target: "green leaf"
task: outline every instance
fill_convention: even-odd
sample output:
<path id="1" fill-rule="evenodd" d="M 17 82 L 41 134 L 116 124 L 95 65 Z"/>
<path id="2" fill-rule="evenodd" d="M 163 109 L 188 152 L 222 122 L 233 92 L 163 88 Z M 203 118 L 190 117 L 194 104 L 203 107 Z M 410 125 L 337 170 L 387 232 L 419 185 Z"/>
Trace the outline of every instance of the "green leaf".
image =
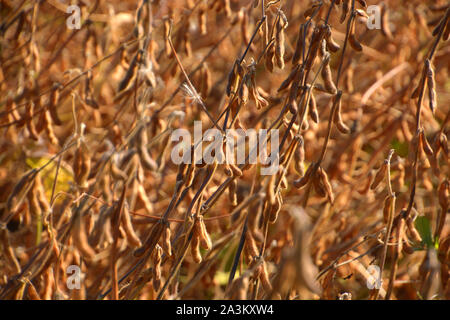
<path id="1" fill-rule="evenodd" d="M 415 226 L 419 233 L 422 238 L 422 244 L 425 246 L 430 247 L 434 247 L 435 245 L 433 242 L 432 235 L 431 224 L 428 218 L 424 216 L 419 216 L 415 221 Z"/>
<path id="2" fill-rule="evenodd" d="M 391 146 L 395 151 L 395 153 L 404 158 L 408 156 L 408 151 L 409 153 L 408 146 L 408 142 L 401 142 L 397 139 L 393 139 L 390 144 L 391 144 Z"/>

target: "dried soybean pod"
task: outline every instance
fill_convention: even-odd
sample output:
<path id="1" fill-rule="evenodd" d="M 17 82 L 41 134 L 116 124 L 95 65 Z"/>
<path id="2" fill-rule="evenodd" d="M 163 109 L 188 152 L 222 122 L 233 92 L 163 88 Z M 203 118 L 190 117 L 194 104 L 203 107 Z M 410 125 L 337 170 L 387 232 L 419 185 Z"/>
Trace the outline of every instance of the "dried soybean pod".
<path id="1" fill-rule="evenodd" d="M 301 188 L 305 186 L 308 182 L 310 178 L 314 166 L 314 162 L 311 162 L 311 163 L 306 171 L 304 176 L 294 181 L 293 183 L 296 188 Z"/>
<path id="2" fill-rule="evenodd" d="M 396 254 L 399 256 L 403 248 L 403 240 L 405 233 L 405 218 L 403 217 L 401 217 L 398 223 L 396 232 L 396 236 L 398 244 L 397 243 L 396 250 L 397 250 Z"/>
<path id="3" fill-rule="evenodd" d="M 260 268 L 259 277 L 260 280 L 263 287 L 266 292 L 267 293 L 268 293 L 272 292 L 272 285 L 270 284 L 269 275 L 267 270 L 266 263 L 267 262 L 263 261 L 259 268 Z"/>
<path id="4" fill-rule="evenodd" d="M 321 71 L 321 76 L 324 82 L 324 85 L 327 92 L 331 94 L 336 94 L 337 90 L 335 85 L 332 79 L 331 69 L 329 63 L 329 54 L 325 59 L 325 64 Z"/>
<path id="5" fill-rule="evenodd" d="M 145 129 L 145 125 L 143 125 L 138 129 L 137 136 L 137 148 L 140 161 L 144 168 L 151 171 L 156 171 L 158 167 L 155 161 L 156 160 L 153 160 L 148 152 L 147 147 L 148 141 L 147 134 Z"/>
<path id="6" fill-rule="evenodd" d="M 445 157 L 448 158 L 449 151 L 448 146 L 448 140 L 446 135 L 442 132 L 441 132 L 439 136 L 439 143 L 441 148 L 443 152 Z"/>
<path id="7" fill-rule="evenodd" d="M 133 58 L 127 71 L 123 78 L 120 82 L 117 91 L 120 92 L 126 88 L 136 73 L 137 68 L 140 63 L 143 52 L 140 48 L 136 53 Z"/>
<path id="8" fill-rule="evenodd" d="M 239 167 L 234 164 L 229 164 L 229 166 L 232 171 L 234 176 L 242 176 L 242 171 Z"/>
<path id="9" fill-rule="evenodd" d="M 132 225 L 130 213 L 127 204 L 125 204 L 123 208 L 123 211 L 121 217 L 122 226 L 123 226 L 126 236 L 127 241 L 134 247 L 139 247 L 143 244 L 135 232 Z"/>
<path id="10" fill-rule="evenodd" d="M 435 78 L 433 68 L 429 59 L 426 59 L 425 64 L 426 72 L 427 86 L 428 90 L 429 106 L 432 112 L 434 113 L 437 106 L 436 94 L 435 87 L 436 89 Z"/>
<path id="11" fill-rule="evenodd" d="M 198 221 L 198 226 L 199 230 L 198 230 L 200 237 L 200 245 L 203 249 L 208 250 L 210 250 L 212 247 L 212 242 L 210 237 L 207 231 L 206 226 L 204 221 L 203 216 L 200 215 L 197 217 Z"/>
<path id="12" fill-rule="evenodd" d="M 298 72 L 300 72 L 300 65 L 297 64 L 292 70 L 289 74 L 287 78 L 283 81 L 277 91 L 280 92 L 288 88 L 297 75 Z"/>
<path id="13" fill-rule="evenodd" d="M 272 174 L 266 185 L 266 196 L 269 201 L 270 205 L 274 205 L 276 201 L 275 188 L 275 184 L 277 175 L 276 174 Z"/>
<path id="14" fill-rule="evenodd" d="M 385 160 L 382 165 L 378 170 L 375 176 L 375 178 L 373 182 L 370 187 L 371 190 L 373 190 L 378 186 L 385 176 L 387 169 L 387 163 Z"/>
<path id="15" fill-rule="evenodd" d="M 155 247 L 154 261 L 153 276 L 152 282 L 153 284 L 154 290 L 157 291 L 160 289 L 161 281 L 161 269 L 162 253 L 163 251 L 161 247 L 157 244 Z"/>
<path id="16" fill-rule="evenodd" d="M 250 230 L 247 230 L 245 234 L 245 244 L 244 248 L 246 253 L 250 258 L 251 259 L 258 256 L 259 254 L 257 246 L 253 236 L 252 235 Z"/>
<path id="17" fill-rule="evenodd" d="M 325 188 L 321 181 L 320 176 L 317 172 L 312 179 L 313 186 L 316 193 L 319 197 L 325 198 L 327 195 Z M 320 168 L 320 166 L 318 170 L 319 172 Z"/>
<path id="18" fill-rule="evenodd" d="M 200 27 L 200 34 L 202 35 L 206 35 L 207 33 L 206 17 L 206 13 L 204 8 L 200 8 L 198 15 L 198 24 Z"/>
<path id="19" fill-rule="evenodd" d="M 198 264 L 202 262 L 202 257 L 200 251 L 200 236 L 196 230 L 197 228 L 194 226 L 194 231 L 190 246 L 191 250 L 191 252 L 194 262 Z"/>
<path id="20" fill-rule="evenodd" d="M 86 188 L 88 184 L 87 185 L 87 180 L 89 176 L 91 165 L 91 160 L 89 156 L 89 149 L 83 139 L 79 139 L 77 145 L 74 157 L 73 164 L 73 169 L 75 181 L 81 188 Z"/>
<path id="21" fill-rule="evenodd" d="M 59 141 L 55 135 L 52 125 L 51 120 L 51 116 L 49 112 L 48 111 L 44 111 L 46 112 L 43 112 L 44 118 L 43 117 L 44 124 L 44 128 L 47 135 L 50 141 L 53 145 L 59 145 Z"/>
<path id="22" fill-rule="evenodd" d="M 322 185 L 323 185 L 329 200 L 332 205 L 334 202 L 334 196 L 331 185 L 329 181 L 327 173 L 320 167 L 319 168 L 318 173 L 319 173 Z"/>
<path id="23" fill-rule="evenodd" d="M 422 70 L 421 77 L 419 82 L 417 86 L 413 91 L 411 95 L 411 98 L 414 99 L 418 97 L 420 92 L 424 87 L 426 79 L 426 68 L 425 66 Z"/>
<path id="24" fill-rule="evenodd" d="M 340 48 L 340 47 L 335 41 L 332 36 L 331 26 L 327 25 L 325 33 L 326 45 L 328 50 L 334 53 L 338 51 Z"/>
<path id="25" fill-rule="evenodd" d="M 26 125 L 30 138 L 31 138 L 36 141 L 39 139 L 37 130 L 33 122 L 34 104 L 34 103 L 35 102 L 31 101 L 26 108 L 25 117 L 26 121 Z"/>
<path id="26" fill-rule="evenodd" d="M 419 135 L 420 143 L 422 149 L 428 156 L 432 156 L 433 155 L 433 151 L 431 147 L 426 138 L 423 130 L 421 130 Z"/>
<path id="27" fill-rule="evenodd" d="M 50 93 L 49 102 L 48 108 L 47 108 L 50 113 L 50 115 L 54 124 L 61 127 L 62 123 L 57 113 L 57 107 L 59 100 L 60 95 L 60 91 L 62 86 L 60 83 L 55 83 L 52 88 L 52 89 Z"/>
<path id="28" fill-rule="evenodd" d="M 230 182 L 230 184 L 228 188 L 228 192 L 229 200 L 232 206 L 236 206 L 238 204 L 237 199 L 237 181 L 238 180 L 234 179 Z"/>
<path id="29" fill-rule="evenodd" d="M 343 0 L 342 7 L 342 12 L 340 18 L 340 22 L 341 24 L 345 21 L 347 14 L 349 10 L 349 0 Z"/>
<path id="30" fill-rule="evenodd" d="M 73 242 L 75 247 L 80 251 L 84 258 L 90 259 L 94 258 L 96 254 L 93 248 L 89 245 L 88 240 L 85 229 L 84 220 L 83 222 L 82 212 L 77 212 L 73 214 L 75 214 L 72 235 Z"/>
<path id="31" fill-rule="evenodd" d="M 27 287 L 27 294 L 30 300 L 42 300 L 40 296 L 35 287 L 31 281 L 27 279 L 28 286 Z"/>
<path id="32" fill-rule="evenodd" d="M 383 2 L 381 6 L 381 30 L 384 36 L 386 36 L 388 39 L 392 39 L 393 37 L 392 33 L 390 29 L 389 22 L 389 17 L 387 9 L 386 4 Z"/>
<path id="33" fill-rule="evenodd" d="M 276 222 L 277 218 L 282 206 L 281 197 L 280 193 L 278 193 L 275 204 L 271 206 L 270 210 L 269 223 L 273 224 Z"/>
<path id="34" fill-rule="evenodd" d="M 341 96 L 342 95 L 338 94 L 333 98 L 338 100 L 337 103 L 336 109 L 333 120 L 336 125 L 337 129 L 342 133 L 344 134 L 348 134 L 350 131 L 350 130 L 345 124 L 342 119 L 341 112 L 341 107 L 342 103 Z"/>
<path id="35" fill-rule="evenodd" d="M 299 142 L 298 146 L 297 147 L 294 152 L 294 167 L 297 173 L 301 176 L 303 176 L 305 172 L 304 171 L 304 161 L 305 157 L 304 142 L 303 137 Z"/>
<path id="36" fill-rule="evenodd" d="M 168 224 L 166 224 L 163 234 L 163 239 L 162 246 L 164 251 L 168 256 L 172 256 L 172 251 L 171 242 L 170 237 L 171 239 L 171 234 L 170 225 Z"/>
<path id="37" fill-rule="evenodd" d="M 299 64 L 301 58 L 303 53 L 303 44 L 304 28 L 305 28 L 304 24 L 301 24 L 300 27 L 298 34 L 298 37 L 296 47 L 293 56 L 292 61 L 292 65 L 296 65 Z"/>
<path id="38" fill-rule="evenodd" d="M 7 199 L 6 206 L 7 211 L 11 212 L 12 211 L 16 211 L 24 199 L 26 195 L 32 186 L 36 177 L 38 173 L 37 169 L 32 169 L 23 175 L 16 184 Z"/>
<path id="39" fill-rule="evenodd" d="M 233 93 L 234 94 L 236 90 L 237 83 L 239 80 L 239 76 L 237 72 L 237 67 L 240 61 L 236 60 L 231 71 L 230 72 L 228 76 L 228 80 L 226 90 L 227 96 L 229 96 Z"/>
<path id="40" fill-rule="evenodd" d="M 413 219 L 410 217 L 409 216 L 406 220 L 406 222 L 407 228 L 410 234 L 413 241 L 420 243 L 422 240 L 422 239 L 419 233 L 415 227 Z"/>
<path id="41" fill-rule="evenodd" d="M 363 188 L 357 190 L 361 195 L 365 194 L 369 191 L 370 187 L 370 186 L 375 175 L 373 170 L 370 170 L 368 174 L 367 181 Z"/>
<path id="42" fill-rule="evenodd" d="M 449 39 L 450 31 L 450 20 L 448 20 L 443 33 L 442 37 L 443 41 L 447 41 Z"/>
<path id="43" fill-rule="evenodd" d="M 388 224 L 389 215 L 391 208 L 391 196 L 389 195 L 387 195 L 384 201 L 383 212 L 383 219 L 384 223 Z"/>
<path id="44" fill-rule="evenodd" d="M 275 54 L 275 43 L 273 40 L 269 45 L 266 51 L 265 58 L 265 66 L 268 71 L 272 73 L 273 72 L 274 62 L 273 62 Z"/>
<path id="45" fill-rule="evenodd" d="M 449 206 L 449 185 L 450 185 L 448 180 L 444 180 L 440 185 L 438 191 L 438 195 L 439 203 L 442 209 L 442 212 L 446 214 Z"/>
<path id="46" fill-rule="evenodd" d="M 287 26 L 288 25 L 287 20 L 282 10 L 279 10 L 279 17 L 278 21 L 276 25 L 275 38 L 275 60 L 277 64 L 277 65 L 280 69 L 284 69 L 285 39 L 284 30 Z"/>
<path id="47" fill-rule="evenodd" d="M 355 20 L 353 20 L 350 32 L 349 39 L 348 38 L 350 46 L 356 51 L 360 52 L 364 49 L 363 48 L 361 44 L 356 38 L 355 24 Z"/>

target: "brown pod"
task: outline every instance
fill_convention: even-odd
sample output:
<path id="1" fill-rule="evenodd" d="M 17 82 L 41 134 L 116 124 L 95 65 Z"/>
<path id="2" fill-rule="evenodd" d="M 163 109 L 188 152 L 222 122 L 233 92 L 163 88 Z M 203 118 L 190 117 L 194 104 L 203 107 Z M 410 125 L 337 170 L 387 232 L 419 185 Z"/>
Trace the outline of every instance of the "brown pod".
<path id="1" fill-rule="evenodd" d="M 82 213 L 78 212 L 76 217 L 73 219 L 75 219 L 72 231 L 72 237 L 74 245 L 79 251 L 83 256 L 85 258 L 90 259 L 94 258 L 96 254 L 94 250 L 89 244 L 88 241 L 83 221 Z"/>
<path id="2" fill-rule="evenodd" d="M 228 188 L 228 192 L 230 204 L 233 206 L 235 206 L 238 204 L 237 199 L 237 180 L 235 179 L 233 179 L 230 184 Z"/>
<path id="3" fill-rule="evenodd" d="M 294 167 L 298 175 L 303 176 L 305 172 L 304 169 L 304 165 L 305 153 L 303 140 L 302 140 L 297 147 L 294 152 Z"/>
<path id="4" fill-rule="evenodd" d="M 389 215 L 391 211 L 391 204 L 392 204 L 391 200 L 391 196 L 390 195 L 386 195 L 388 196 L 384 199 L 383 214 L 383 222 L 387 224 L 389 220 Z"/>
<path id="5" fill-rule="evenodd" d="M 148 140 L 147 135 L 145 128 L 145 126 L 141 126 L 138 130 L 137 135 L 137 149 L 140 161 L 144 168 L 151 171 L 156 171 L 158 167 L 158 166 L 155 160 L 153 160 L 148 152 L 147 147 Z"/>
<path id="6" fill-rule="evenodd" d="M 338 51 L 340 48 L 340 47 L 334 40 L 332 36 L 332 33 L 331 28 L 328 24 L 325 35 L 326 42 L 326 46 L 328 50 L 334 53 Z"/>
<path id="7" fill-rule="evenodd" d="M 426 73 L 427 84 L 429 101 L 429 106 L 432 112 L 434 113 L 436 109 L 437 105 L 436 93 L 435 88 L 436 88 L 434 72 L 429 59 L 426 59 L 425 63 Z"/>
<path id="8" fill-rule="evenodd" d="M 332 189 L 332 187 L 329 181 L 327 173 L 320 167 L 319 166 L 318 172 L 320 177 L 321 183 L 323 186 L 325 190 L 329 200 L 332 205 L 334 202 L 334 195 Z"/>
<path id="9" fill-rule="evenodd" d="M 282 69 L 284 68 L 285 40 L 284 30 L 287 26 L 287 20 L 283 12 L 280 9 L 279 14 L 279 18 L 276 26 L 275 39 L 275 60 L 279 68 Z"/>
<path id="10" fill-rule="evenodd" d="M 266 265 L 265 261 L 262 261 L 264 262 L 260 265 L 259 280 L 260 280 L 263 287 L 267 294 L 268 293 L 272 292 L 272 286 L 270 283 L 269 276 Z"/>
<path id="11" fill-rule="evenodd" d="M 344 134 L 348 134 L 350 131 L 350 130 L 345 124 L 342 119 L 341 112 L 341 107 L 342 103 L 340 97 L 335 96 L 334 100 L 335 99 L 338 99 L 337 105 L 333 120 L 337 128 L 340 132 Z"/>
<path id="12" fill-rule="evenodd" d="M 314 189 L 317 195 L 322 198 L 325 198 L 327 195 L 325 187 L 322 183 L 321 178 L 320 180 L 320 175 L 316 174 L 312 179 L 313 179 L 312 181 Z"/>
<path id="13" fill-rule="evenodd" d="M 274 205 L 271 206 L 270 211 L 269 219 L 269 223 L 274 224 L 276 221 L 278 217 L 279 212 L 281 211 L 282 205 L 281 198 L 280 200 L 281 196 L 278 192 L 278 196 L 276 197 L 276 201 Z"/>
<path id="14" fill-rule="evenodd" d="M 36 141 L 39 139 L 37 130 L 33 122 L 34 107 L 34 103 L 35 102 L 31 101 L 26 108 L 26 111 L 24 117 L 25 117 L 26 125 L 30 138 Z"/>
<path id="15" fill-rule="evenodd" d="M 273 62 L 275 54 L 275 43 L 273 40 L 269 45 L 266 51 L 265 58 L 265 65 L 266 69 L 270 72 L 273 72 L 274 62 Z"/>
<path id="16" fill-rule="evenodd" d="M 450 22 L 447 21 L 447 23 L 442 36 L 443 41 L 447 41 L 449 39 L 450 31 Z"/>
<path id="17" fill-rule="evenodd" d="M 198 264 L 202 262 L 202 257 L 200 251 L 200 236 L 197 231 L 194 230 L 194 233 L 191 242 L 190 246 L 191 248 L 191 252 L 194 262 Z"/>
<path id="18" fill-rule="evenodd" d="M 352 23 L 350 31 L 349 40 L 348 38 L 351 47 L 356 51 L 360 52 L 364 49 L 363 48 L 361 44 L 356 38 L 355 32 L 356 34 L 355 25 L 355 20 L 353 20 Z"/>
<path id="19" fill-rule="evenodd" d="M 266 183 L 266 197 L 271 205 L 274 205 L 276 201 L 275 188 L 275 184 L 277 176 L 278 175 L 274 174 L 270 176 L 270 180 L 269 178 L 267 185 Z"/>
<path id="20" fill-rule="evenodd" d="M 56 146 L 59 145 L 59 141 L 55 135 L 54 131 L 52 126 L 50 113 L 47 111 L 46 111 L 42 114 L 44 114 L 44 119 L 43 117 L 44 123 L 44 128 L 47 135 L 51 143 Z"/>
<path id="21" fill-rule="evenodd" d="M 163 249 L 158 245 L 155 246 L 154 260 L 153 262 L 154 266 L 152 270 L 153 276 L 152 283 L 155 291 L 157 291 L 160 289 L 161 281 L 161 265 L 162 255 Z"/>
<path id="22" fill-rule="evenodd" d="M 300 27 L 298 34 L 298 37 L 296 47 L 293 56 L 292 61 L 292 65 L 298 65 L 303 54 L 303 44 L 304 28 L 304 24 L 301 24 Z"/>
<path id="23" fill-rule="evenodd" d="M 85 188 L 87 187 L 87 180 L 89 176 L 91 165 L 91 160 L 89 156 L 88 146 L 86 144 L 83 140 L 80 140 L 75 152 L 73 164 L 73 169 L 75 181 L 80 187 Z"/>
<path id="24" fill-rule="evenodd" d="M 143 52 L 142 50 L 138 50 L 134 56 L 128 68 L 128 69 L 123 78 L 120 82 L 118 86 L 117 92 L 119 92 L 125 89 L 131 81 L 134 76 L 136 73 L 137 68 L 140 62 Z"/>
<path id="25" fill-rule="evenodd" d="M 360 43 L 356 38 L 354 34 L 351 34 L 349 37 L 349 42 L 352 48 L 356 51 L 361 52 L 363 49 L 362 45 Z"/>
<path id="26" fill-rule="evenodd" d="M 341 24 L 345 21 L 347 14 L 349 10 L 349 1 L 351 0 L 343 0 L 342 7 L 342 12 L 340 18 L 340 22 Z"/>
<path id="27" fill-rule="evenodd" d="M 385 162 L 383 162 L 382 166 L 379 168 L 377 172 L 374 180 L 370 187 L 371 190 L 373 190 L 378 186 L 385 176 L 387 169 L 387 163 Z"/>
<path id="28" fill-rule="evenodd" d="M 428 142 L 426 138 L 423 130 L 421 130 L 419 135 L 420 143 L 422 149 L 425 153 L 426 155 L 431 156 L 433 155 L 433 150 Z"/>
<path id="29" fill-rule="evenodd" d="M 57 106 L 59 101 L 61 84 L 57 83 L 55 83 L 52 88 L 49 99 L 49 103 L 48 110 L 50 113 L 53 123 L 58 126 L 62 125 L 62 122 L 59 117 L 57 113 Z"/>
<path id="30" fill-rule="evenodd" d="M 280 86 L 277 91 L 280 92 L 288 88 L 289 86 L 295 78 L 300 70 L 300 65 L 297 64 L 292 70 L 289 74 L 287 78 L 284 80 Z"/>
<path id="31" fill-rule="evenodd" d="M 321 76 L 324 82 L 324 85 L 327 92 L 331 94 L 336 94 L 337 92 L 336 86 L 335 85 L 332 79 L 331 69 L 329 65 L 329 62 L 327 62 L 321 71 Z"/>
<path id="32" fill-rule="evenodd" d="M 203 249 L 208 250 L 210 250 L 212 247 L 212 242 L 210 237 L 207 231 L 206 226 L 204 221 L 203 216 L 199 215 L 197 219 L 198 219 L 198 226 L 199 230 L 198 230 L 200 237 L 200 245 Z"/>
<path id="33" fill-rule="evenodd" d="M 229 96 L 233 93 L 234 94 L 237 88 L 237 85 L 239 81 L 239 76 L 237 71 L 239 62 L 240 61 L 236 60 L 231 71 L 230 72 L 228 76 L 228 80 L 226 90 L 227 96 Z"/>
<path id="34" fill-rule="evenodd" d="M 207 27 L 206 22 L 207 22 L 206 18 L 206 14 L 204 9 L 202 7 L 199 11 L 198 16 L 198 24 L 200 27 L 200 34 L 202 35 L 206 35 L 207 33 Z"/>
<path id="35" fill-rule="evenodd" d="M 405 232 L 405 220 L 402 216 L 399 221 L 397 226 L 396 235 L 397 241 L 398 243 L 396 248 L 397 252 L 396 251 L 397 255 L 399 255 L 403 248 L 403 240 Z"/>
<path id="36" fill-rule="evenodd" d="M 448 141 L 447 136 L 443 133 L 441 132 L 439 136 L 439 142 L 440 148 L 441 148 L 443 152 L 445 157 L 448 158 L 449 151 L 448 146 Z"/>
<path id="37" fill-rule="evenodd" d="M 415 227 L 413 220 L 411 217 L 406 218 L 406 222 L 407 228 L 410 234 L 413 241 L 420 243 L 422 240 L 422 239 L 419 233 Z"/>
<path id="38" fill-rule="evenodd" d="M 252 235 L 250 230 L 247 230 L 245 234 L 245 243 L 244 248 L 247 255 L 252 259 L 255 257 L 259 256 L 259 254 L 257 246 L 253 236 Z"/>
<path id="39" fill-rule="evenodd" d="M 121 225 L 122 225 L 126 235 L 127 242 L 133 246 L 134 247 L 138 247 L 142 246 L 142 242 L 141 241 L 135 232 L 132 224 L 131 219 L 130 213 L 127 205 L 124 205 L 123 210 L 121 217 Z"/>
<path id="40" fill-rule="evenodd" d="M 438 197 L 440 206 L 442 209 L 442 214 L 445 215 L 445 213 L 448 213 L 449 203 L 449 182 L 448 180 L 444 180 L 439 186 L 438 193 Z"/>
<path id="41" fill-rule="evenodd" d="M 392 33 L 390 29 L 389 22 L 389 17 L 387 9 L 385 3 L 382 3 L 381 10 L 381 30 L 384 36 L 385 36 L 389 39 L 392 39 L 393 37 Z"/>
<path id="42" fill-rule="evenodd" d="M 304 176 L 298 179 L 293 181 L 294 186 L 297 188 L 301 188 L 305 186 L 308 182 L 310 178 L 311 174 L 313 170 L 314 164 L 312 161 L 311 163 L 306 171 Z"/>
<path id="43" fill-rule="evenodd" d="M 27 280 L 28 285 L 27 288 L 27 294 L 30 300 L 41 300 L 41 298 L 35 287 L 31 281 Z"/>
<path id="44" fill-rule="evenodd" d="M 358 193 L 362 195 L 367 193 L 369 191 L 371 183 L 372 183 L 374 176 L 375 175 L 373 170 L 370 170 L 368 174 L 367 180 L 365 185 L 364 185 L 362 189 L 357 189 Z"/>
<path id="45" fill-rule="evenodd" d="M 403 232 L 403 236 L 402 241 L 403 241 L 402 252 L 409 255 L 415 252 L 413 248 L 409 242 L 409 239 L 407 237 L 405 232 Z"/>
<path id="46" fill-rule="evenodd" d="M 229 166 L 233 173 L 233 175 L 239 177 L 243 175 L 242 171 L 239 167 L 234 164 L 229 164 Z"/>

